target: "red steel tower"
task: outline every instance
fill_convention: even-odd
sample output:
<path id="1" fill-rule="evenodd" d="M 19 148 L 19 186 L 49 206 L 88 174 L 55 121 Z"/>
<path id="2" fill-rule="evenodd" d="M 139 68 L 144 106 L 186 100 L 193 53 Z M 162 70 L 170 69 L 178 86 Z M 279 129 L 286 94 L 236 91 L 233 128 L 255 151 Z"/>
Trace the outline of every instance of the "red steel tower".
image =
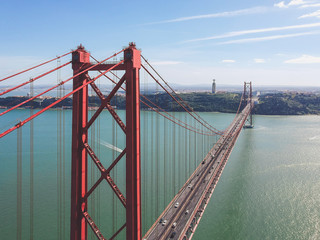
<path id="1" fill-rule="evenodd" d="M 87 239 L 87 224 L 91 227 L 95 234 L 100 239 L 104 239 L 99 229 L 91 218 L 87 210 L 87 200 L 89 196 L 103 180 L 106 180 L 123 205 L 126 209 L 126 223 L 118 230 L 116 234 L 126 227 L 126 239 L 141 240 L 141 182 L 140 141 L 140 100 L 139 77 L 139 70 L 141 66 L 141 52 L 135 48 L 135 43 L 130 43 L 128 48 L 124 49 L 124 61 L 120 64 L 107 64 L 103 63 L 95 64 L 90 63 L 90 54 L 80 45 L 77 50 L 73 52 L 72 59 L 72 66 L 74 75 L 84 72 L 73 79 L 73 89 L 82 88 L 73 95 L 72 134 L 72 165 L 71 188 L 71 220 L 70 239 L 75 240 L 82 239 Z M 108 168 L 104 167 L 88 144 L 88 129 L 105 107 L 109 111 L 126 135 L 126 147 L 123 151 Z M 112 70 L 123 70 L 125 73 L 107 97 L 104 96 L 89 76 L 88 71 L 105 71 Z M 112 179 L 109 174 L 112 169 L 125 154 L 126 156 L 126 195 L 122 194 Z M 125 81 L 126 87 L 126 123 L 125 125 L 109 103 L 112 98 Z M 97 94 L 101 100 L 101 106 L 88 122 L 88 85 L 89 81 L 91 86 Z M 87 178 L 88 154 L 101 172 L 101 176 L 88 192 Z"/>

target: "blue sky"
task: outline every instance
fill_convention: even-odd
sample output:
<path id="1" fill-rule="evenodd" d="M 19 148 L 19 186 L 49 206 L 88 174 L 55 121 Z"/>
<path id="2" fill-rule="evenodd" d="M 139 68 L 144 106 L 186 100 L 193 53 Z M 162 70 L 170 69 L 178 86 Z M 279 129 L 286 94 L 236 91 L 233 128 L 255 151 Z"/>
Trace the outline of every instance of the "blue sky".
<path id="1" fill-rule="evenodd" d="M 320 0 L 268 0 L 242 1 L 236 0 L 218 1 L 214 0 L 154 1 L 109 1 L 105 0 L 79 1 L 42 1 L 11 1 L 2 1 L 0 11 L 1 50 L 0 57 L 0 78 L 16 71 L 64 53 L 82 43 L 97 59 L 105 58 L 132 41 L 136 42 L 142 53 L 159 71 L 168 82 L 183 84 L 210 84 L 214 77 L 218 84 L 235 84 L 240 85 L 245 81 L 252 81 L 257 85 L 283 85 L 320 86 Z"/>

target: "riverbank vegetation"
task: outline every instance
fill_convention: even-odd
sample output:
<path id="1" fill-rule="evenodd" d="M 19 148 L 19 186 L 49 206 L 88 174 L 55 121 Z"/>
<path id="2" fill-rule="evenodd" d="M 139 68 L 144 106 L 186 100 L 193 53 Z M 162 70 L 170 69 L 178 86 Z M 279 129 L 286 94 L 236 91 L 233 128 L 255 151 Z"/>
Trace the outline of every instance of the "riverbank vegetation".
<path id="1" fill-rule="evenodd" d="M 298 93 L 271 93 L 269 94 L 261 95 L 256 102 L 253 112 L 256 114 L 269 115 L 293 115 L 316 114 L 320 114 L 320 94 Z M 179 95 L 183 101 L 177 98 L 181 103 L 186 102 L 194 111 L 201 112 L 214 112 L 235 113 L 237 110 L 241 96 L 240 93 L 228 93 L 230 92 L 212 94 L 204 92 L 198 92 L 194 93 L 181 93 Z M 141 108 L 144 110 L 150 110 L 150 106 L 160 111 L 184 111 L 183 107 L 176 103 L 168 94 L 159 93 L 147 95 L 144 96 L 158 106 L 153 105 L 147 100 L 142 97 L 141 100 L 149 105 L 148 106 L 141 102 Z M 37 99 L 23 106 L 26 108 L 44 108 L 58 99 L 51 96 L 51 98 Z M 28 99 L 28 97 L 7 97 L 5 98 L 0 98 L 0 106 L 3 108 L 9 108 Z M 125 95 L 117 95 L 111 100 L 111 105 L 116 107 L 118 109 L 125 109 Z M 89 107 L 100 107 L 100 99 L 92 95 L 89 99 Z M 67 98 L 60 103 L 57 107 L 72 108 L 72 98 Z"/>

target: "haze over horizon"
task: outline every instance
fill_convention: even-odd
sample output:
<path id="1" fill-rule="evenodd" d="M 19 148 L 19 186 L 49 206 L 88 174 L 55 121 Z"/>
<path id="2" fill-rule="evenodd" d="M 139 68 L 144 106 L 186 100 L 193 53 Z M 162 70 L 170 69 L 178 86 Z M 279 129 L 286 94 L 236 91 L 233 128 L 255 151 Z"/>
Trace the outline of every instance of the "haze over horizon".
<path id="1" fill-rule="evenodd" d="M 169 83 L 190 85 L 199 84 L 210 84 L 214 77 L 219 84 L 240 85 L 245 81 L 252 81 L 254 85 L 279 86 L 311 86 L 320 87 L 320 49 L 319 45 L 320 25 L 320 0 L 303 0 L 239 1 L 231 0 L 226 2 L 205 0 L 177 2 L 165 0 L 160 2 L 142 1 L 134 3 L 127 1 L 109 3 L 105 1 L 57 1 L 51 2 L 30 0 L 32 1 L 6 1 L 2 3 L 0 29 L 3 34 L 0 42 L 3 47 L 0 57 L 0 78 L 1 78 L 76 48 L 81 42 L 95 58 L 102 59 L 134 41 L 148 60 Z M 6 83 L 1 83 L 0 88 Z"/>

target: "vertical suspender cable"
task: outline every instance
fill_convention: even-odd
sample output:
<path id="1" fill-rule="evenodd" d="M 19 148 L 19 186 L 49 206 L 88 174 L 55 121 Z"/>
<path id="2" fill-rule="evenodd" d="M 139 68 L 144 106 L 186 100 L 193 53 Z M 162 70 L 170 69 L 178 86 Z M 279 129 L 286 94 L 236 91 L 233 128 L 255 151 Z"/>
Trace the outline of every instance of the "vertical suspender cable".
<path id="1" fill-rule="evenodd" d="M 33 120 L 31 120 L 30 123 L 30 220 L 29 218 L 30 224 L 30 237 L 29 235 L 30 240 L 33 240 L 34 217 L 34 127 Z M 30 85 L 30 96 L 33 97 L 34 93 L 33 82 L 31 82 Z M 34 115 L 33 114 L 33 105 L 31 105 L 30 110 L 30 116 Z"/>
<path id="2" fill-rule="evenodd" d="M 112 220 L 113 218 L 112 225 L 112 232 L 115 233 L 116 231 L 116 200 L 117 200 L 115 195 L 116 194 L 112 193 Z M 115 146 L 115 120 L 116 119 L 112 118 L 112 145 Z M 115 150 L 116 149 L 112 148 L 112 159 L 114 160 L 116 158 L 115 154 Z M 112 179 L 115 180 L 115 169 L 117 168 L 113 168 L 112 173 Z M 114 89 L 114 86 L 113 87 Z"/>
<path id="3" fill-rule="evenodd" d="M 96 190 L 96 221 L 98 226 L 100 226 L 100 188 L 99 186 Z M 96 121 L 96 131 L 97 153 L 99 158 L 101 158 L 100 143 L 100 117 L 98 117 Z M 100 89 L 100 77 L 97 81 L 98 88 Z M 96 175 L 99 175 L 98 168 L 94 168 L 96 169 Z"/>
<path id="4" fill-rule="evenodd" d="M 204 139 L 204 135 L 203 134 L 200 136 L 202 140 L 201 139 L 202 143 L 202 148 L 201 159 L 205 158 L 204 157 L 204 146 L 205 148 L 204 143 L 205 145 Z M 201 126 L 202 132 L 203 130 L 203 126 Z"/>
<path id="5" fill-rule="evenodd" d="M 148 169 L 148 172 L 150 172 L 149 169 L 150 169 L 149 165 L 150 157 L 149 159 L 150 152 L 149 137 L 149 118 L 150 112 L 146 110 L 145 115 L 146 115 L 145 120 L 145 127 L 144 125 L 145 133 L 145 147 L 146 157 L 145 161 L 146 169 Z M 152 219 L 150 219 L 150 215 L 151 211 L 150 212 L 149 207 L 151 207 L 150 200 L 149 198 L 151 189 L 149 183 L 150 183 L 149 178 L 150 175 L 151 177 L 151 174 L 147 174 L 147 171 L 146 173 L 147 175 L 145 176 L 146 186 L 146 197 L 145 195 L 146 201 L 146 207 L 145 205 L 146 211 L 146 216 L 148 216 L 148 221 L 147 220 L 147 218 L 145 218 L 147 222 L 151 222 L 152 222 Z"/>
<path id="6" fill-rule="evenodd" d="M 159 197 L 160 199 L 159 192 L 159 184 L 160 166 L 160 161 L 159 152 L 160 154 L 159 147 L 159 140 L 160 134 L 159 127 L 159 114 L 156 114 L 155 133 L 155 144 L 156 152 L 155 150 L 156 158 L 155 157 L 156 165 L 156 170 L 155 168 L 156 174 L 156 217 L 160 214 L 159 209 Z M 159 105 L 158 98 L 158 94 L 156 94 L 156 104 Z M 157 91 L 158 93 L 158 90 Z"/>
<path id="7" fill-rule="evenodd" d="M 176 126 L 177 125 L 173 124 L 173 129 L 172 133 L 173 145 L 172 143 L 173 149 L 172 157 L 173 167 L 173 179 L 172 183 L 174 187 L 173 188 L 173 197 L 176 193 L 176 176 L 175 178 L 176 174 L 176 135 L 175 137 L 176 133 Z M 173 117 L 174 116 L 177 114 L 173 113 Z"/>
<path id="8" fill-rule="evenodd" d="M 185 133 L 184 138 L 185 144 L 184 148 L 185 156 L 185 164 L 186 168 L 185 175 L 185 179 L 187 179 L 189 175 L 190 170 L 188 168 L 188 162 L 189 158 L 188 149 L 188 132 L 186 128 L 185 129 Z M 184 114 L 185 118 L 185 122 L 187 123 L 187 117 L 186 113 Z"/>
<path id="9" fill-rule="evenodd" d="M 192 171 L 191 168 L 192 158 L 191 154 L 192 154 L 191 148 L 192 150 L 192 132 L 188 131 L 188 137 L 189 145 L 188 149 L 189 155 L 188 153 L 189 166 L 189 170 L 188 175 L 190 175 Z M 189 124 L 192 125 L 192 121 L 189 116 L 188 120 L 189 118 Z"/>
<path id="10" fill-rule="evenodd" d="M 155 210 L 157 210 L 153 207 L 154 205 L 154 197 L 155 199 L 154 192 L 154 170 L 155 172 L 154 165 L 154 153 L 155 152 L 151 151 L 151 197 L 152 215 L 152 222 L 154 221 L 155 217 Z M 154 136 L 154 112 L 151 112 L 151 140 L 150 145 L 151 143 L 151 149 L 154 149 L 154 140 L 153 142 Z"/>
<path id="11" fill-rule="evenodd" d="M 22 128 L 18 128 L 17 131 L 17 229 L 16 236 L 17 240 L 21 240 L 22 238 Z"/>
<path id="12" fill-rule="evenodd" d="M 143 129 L 143 143 L 141 146 L 143 160 L 142 164 L 143 170 L 143 209 L 144 215 L 142 220 L 143 222 L 142 226 L 144 227 L 143 232 L 145 232 L 145 228 L 150 227 L 148 226 L 147 226 L 149 221 L 147 220 L 148 206 L 148 188 L 147 190 L 148 184 L 147 186 L 148 180 L 147 174 L 148 164 L 148 155 L 147 150 L 149 150 L 148 145 L 148 120 L 147 115 L 148 117 L 148 110 L 147 112 L 145 108 L 144 111 L 140 111 L 143 115 L 143 122 L 142 126 L 145 126 L 141 129 Z M 144 73 L 144 95 L 147 94 L 148 90 L 148 75 L 145 70 Z"/>
<path id="13" fill-rule="evenodd" d="M 118 201 L 116 198 L 115 207 L 115 215 L 116 213 L 115 224 L 116 230 L 118 230 L 118 220 L 119 222 L 118 213 Z M 118 145 L 118 126 L 115 121 L 115 145 L 113 146 L 117 147 Z M 115 181 L 118 182 L 117 167 L 116 165 L 114 169 L 115 175 Z M 114 97 L 115 102 L 114 105 L 117 106 L 117 99 L 118 101 L 117 96 L 116 94 Z M 115 157 L 114 159 L 118 157 L 118 155 L 119 155 L 117 151 L 115 151 Z M 115 111 L 117 112 L 117 107 L 116 107 Z"/>
<path id="14" fill-rule="evenodd" d="M 193 171 L 196 167 L 197 163 L 197 135 L 198 134 L 194 133 L 194 156 L 193 167 Z M 197 123 L 195 119 L 194 120 L 194 127 L 196 130 L 197 126 L 196 127 Z"/>
<path id="15" fill-rule="evenodd" d="M 101 210 L 100 206 L 101 200 L 101 191 L 99 186 L 97 189 L 97 209 L 96 207 L 97 213 L 97 218 L 96 216 L 98 226 L 100 226 L 101 218 L 100 212 Z M 100 117 L 98 117 L 97 120 L 97 139 L 98 155 L 101 159 L 101 143 L 100 126 Z M 100 90 L 100 79 L 98 79 L 98 86 Z M 99 174 L 99 170 L 97 167 L 96 170 L 97 175 Z"/>
<path id="16" fill-rule="evenodd" d="M 163 207 L 164 209 L 167 204 L 167 187 L 166 189 L 167 181 L 166 183 L 167 177 L 167 146 L 168 142 L 167 137 L 167 122 L 165 118 L 164 120 L 164 133 L 163 137 L 164 153 L 164 175 L 163 179 L 164 193 L 164 205 Z"/>
<path id="17" fill-rule="evenodd" d="M 62 157 L 61 152 L 62 154 L 61 147 L 61 107 L 57 106 L 57 210 L 57 235 L 60 240 L 62 237 L 62 233 L 61 228 L 62 230 L 62 224 L 61 220 L 62 216 L 62 209 L 61 205 L 62 201 L 61 190 L 61 179 Z M 58 100 L 61 96 L 61 85 L 57 90 L 57 98 Z M 57 84 L 61 83 L 60 82 L 60 78 L 58 70 L 57 72 Z M 61 65 L 60 64 L 60 59 L 57 59 L 57 66 Z"/>
<path id="18" fill-rule="evenodd" d="M 62 107 L 62 235 L 64 240 L 66 236 L 66 175 L 65 166 L 66 162 L 65 155 L 65 143 L 66 145 L 65 136 L 65 111 L 62 104 L 61 109 Z M 64 97 L 65 93 L 65 89 L 63 84 L 62 86 L 62 94 Z"/>
<path id="19" fill-rule="evenodd" d="M 181 140 L 182 142 L 181 135 L 181 128 L 182 127 L 178 126 L 177 140 L 178 139 L 177 145 L 178 149 L 177 148 L 178 156 L 178 185 L 180 188 L 181 180 L 181 173 L 182 169 L 181 158 L 182 149 L 181 148 Z M 180 120 L 181 116 L 181 113 L 179 113 L 178 117 Z"/>
<path id="20" fill-rule="evenodd" d="M 173 150 L 173 143 L 172 132 L 172 128 L 173 124 L 170 122 L 169 121 L 168 128 L 168 151 L 168 176 L 169 174 L 168 181 L 168 186 L 170 186 L 170 188 L 168 190 L 169 200 L 173 195 L 174 197 L 173 186 L 173 175 L 174 175 L 172 166 L 173 162 L 173 158 L 172 154 Z"/>
<path id="21" fill-rule="evenodd" d="M 94 220 L 95 218 L 95 195 L 96 191 L 92 192 L 90 199 L 90 208 L 91 216 Z M 90 128 L 90 131 L 91 135 L 90 142 L 91 148 L 95 150 L 95 126 L 96 122 L 94 121 Z M 91 187 L 95 182 L 95 165 L 93 161 L 90 161 L 90 181 Z M 90 235 L 92 240 L 93 238 L 94 240 L 95 236 L 94 233 L 91 231 Z M 90 92 L 91 97 L 93 94 L 93 90 L 91 87 Z M 89 114 L 92 118 L 92 111 L 89 111 Z M 91 102 L 90 103 L 89 101 L 89 107 Z M 89 99 L 90 101 L 90 98 Z M 92 101 L 92 98 L 91 99 Z"/>

